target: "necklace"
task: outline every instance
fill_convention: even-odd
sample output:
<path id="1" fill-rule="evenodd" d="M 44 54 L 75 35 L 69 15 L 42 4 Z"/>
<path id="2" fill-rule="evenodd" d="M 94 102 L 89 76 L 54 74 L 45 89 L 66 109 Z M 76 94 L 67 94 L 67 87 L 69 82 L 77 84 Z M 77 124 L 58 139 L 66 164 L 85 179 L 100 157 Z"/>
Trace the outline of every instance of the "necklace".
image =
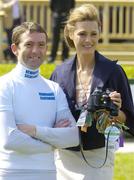
<path id="1" fill-rule="evenodd" d="M 78 90 L 77 94 L 79 98 L 77 99 L 82 99 L 83 103 L 81 104 L 86 104 L 90 93 L 91 84 L 93 69 L 94 71 L 94 67 L 89 71 L 88 72 L 86 71 L 84 75 L 84 71 L 78 71 L 78 67 L 77 70 L 77 84 L 79 88 L 79 92 Z M 79 73 L 82 72 L 81 74 Z"/>

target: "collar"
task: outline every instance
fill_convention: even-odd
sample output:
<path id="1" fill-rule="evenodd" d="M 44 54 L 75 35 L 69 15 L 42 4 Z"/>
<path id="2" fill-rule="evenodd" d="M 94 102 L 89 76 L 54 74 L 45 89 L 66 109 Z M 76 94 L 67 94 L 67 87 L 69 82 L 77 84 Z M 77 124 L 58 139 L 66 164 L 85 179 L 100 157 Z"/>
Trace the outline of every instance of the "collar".
<path id="1" fill-rule="evenodd" d="M 39 69 L 33 70 L 30 69 L 19 63 L 18 63 L 14 70 L 15 70 L 15 71 L 17 74 L 18 75 L 21 77 L 30 79 L 37 78 L 39 75 Z"/>

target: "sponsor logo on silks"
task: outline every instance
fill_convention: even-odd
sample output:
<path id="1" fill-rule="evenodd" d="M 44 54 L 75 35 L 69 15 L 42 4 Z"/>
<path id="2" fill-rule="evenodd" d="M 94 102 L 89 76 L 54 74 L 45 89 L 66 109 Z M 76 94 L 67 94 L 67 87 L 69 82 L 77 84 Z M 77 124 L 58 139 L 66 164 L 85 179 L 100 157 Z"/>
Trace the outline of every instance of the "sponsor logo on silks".
<path id="1" fill-rule="evenodd" d="M 24 77 L 25 76 L 27 78 L 36 78 L 38 76 L 39 72 L 39 70 L 34 71 L 28 70 L 26 70 L 25 73 Z"/>
<path id="2" fill-rule="evenodd" d="M 55 100 L 55 98 L 54 93 L 50 92 L 51 93 L 43 93 L 39 92 L 40 100 Z"/>

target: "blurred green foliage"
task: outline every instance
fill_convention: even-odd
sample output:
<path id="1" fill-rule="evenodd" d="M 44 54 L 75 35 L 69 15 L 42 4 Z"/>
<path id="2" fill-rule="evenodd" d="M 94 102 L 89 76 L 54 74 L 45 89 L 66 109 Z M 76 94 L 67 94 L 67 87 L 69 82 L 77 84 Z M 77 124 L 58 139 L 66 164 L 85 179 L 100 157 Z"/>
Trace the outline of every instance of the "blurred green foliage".
<path id="1" fill-rule="evenodd" d="M 55 64 L 45 64 L 41 65 L 41 75 L 42 75 L 47 78 L 49 78 L 51 74 L 54 70 L 56 66 Z M 130 79 L 134 79 L 134 66 L 132 65 L 122 65 L 123 68 L 126 73 L 128 78 Z M 15 67 L 15 64 L 0 64 L 0 76 L 3 75 L 8 72 Z"/>
<path id="2" fill-rule="evenodd" d="M 134 153 L 117 153 L 115 157 L 114 175 L 114 179 L 112 180 L 134 180 Z"/>
<path id="3" fill-rule="evenodd" d="M 51 74 L 54 70 L 56 66 L 57 65 L 51 64 L 45 64 L 41 65 L 40 71 L 42 76 L 47 77 L 45 78 L 49 78 Z M 1 76 L 7 73 L 12 70 L 15 66 L 15 64 L 0 64 L 0 76 Z"/>
<path id="4" fill-rule="evenodd" d="M 121 65 L 126 73 L 128 78 L 130 79 L 134 79 L 134 65 Z"/>

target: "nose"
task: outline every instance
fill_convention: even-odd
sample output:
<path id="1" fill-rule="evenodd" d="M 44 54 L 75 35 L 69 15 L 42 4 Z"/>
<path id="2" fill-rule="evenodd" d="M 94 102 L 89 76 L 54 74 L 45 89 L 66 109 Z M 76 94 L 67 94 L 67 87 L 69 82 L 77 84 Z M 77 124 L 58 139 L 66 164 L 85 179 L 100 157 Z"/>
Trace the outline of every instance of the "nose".
<path id="1" fill-rule="evenodd" d="M 90 42 L 91 40 L 91 36 L 89 35 L 87 35 L 85 40 L 86 42 Z"/>
<path id="2" fill-rule="evenodd" d="M 34 45 L 32 48 L 32 52 L 35 53 L 39 51 L 37 50 L 39 50 L 37 45 Z"/>

